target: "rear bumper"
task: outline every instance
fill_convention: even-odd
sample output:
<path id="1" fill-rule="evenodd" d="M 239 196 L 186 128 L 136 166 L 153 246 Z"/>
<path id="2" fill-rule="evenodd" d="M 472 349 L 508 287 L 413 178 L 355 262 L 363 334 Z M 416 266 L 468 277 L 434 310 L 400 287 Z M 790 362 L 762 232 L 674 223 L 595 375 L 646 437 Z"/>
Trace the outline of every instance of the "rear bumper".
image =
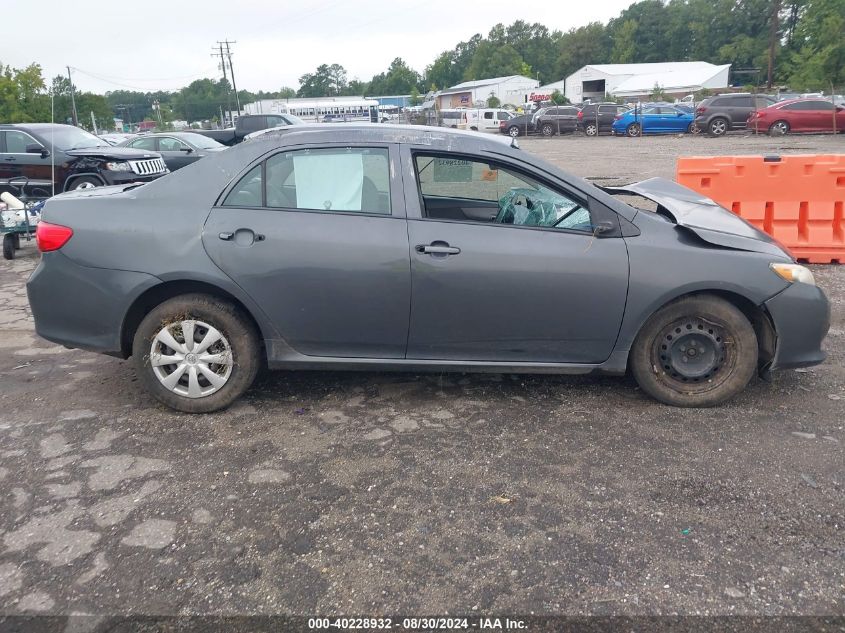
<path id="1" fill-rule="evenodd" d="M 819 364 L 826 358 L 826 353 L 820 348 L 830 326 L 830 304 L 823 291 L 818 287 L 801 283 L 793 283 L 782 292 L 764 303 L 773 321 L 777 339 L 771 369 L 781 369 L 803 367 Z"/>
<path id="2" fill-rule="evenodd" d="M 121 354 L 121 333 L 124 317 L 132 303 L 143 291 L 159 283 L 160 279 L 144 273 L 84 267 L 57 251 L 44 253 L 40 262 L 27 283 L 27 292 L 37 334 L 50 341 L 70 347 L 112 354 Z"/>

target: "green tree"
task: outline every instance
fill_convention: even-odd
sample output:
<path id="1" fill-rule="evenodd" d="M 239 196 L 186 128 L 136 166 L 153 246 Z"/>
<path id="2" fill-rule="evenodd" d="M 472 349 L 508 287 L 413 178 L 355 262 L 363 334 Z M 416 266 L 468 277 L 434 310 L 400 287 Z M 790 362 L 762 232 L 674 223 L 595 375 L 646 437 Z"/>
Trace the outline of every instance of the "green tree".
<path id="1" fill-rule="evenodd" d="M 335 96 L 343 94 L 347 87 L 347 73 L 343 66 L 336 64 L 320 64 L 314 73 L 306 73 L 299 78 L 300 86 L 296 96 L 314 98 L 318 97 Z"/>
<path id="2" fill-rule="evenodd" d="M 369 87 L 369 92 L 374 95 L 388 95 L 409 94 L 412 88 L 416 88 L 420 84 L 421 80 L 420 75 L 412 69 L 400 58 L 395 58 L 386 72 L 378 74 L 372 78 Z"/>
<path id="3" fill-rule="evenodd" d="M 508 43 L 500 46 L 488 41 L 480 43 L 464 76 L 464 80 L 476 80 L 502 76 L 519 75 L 529 75 L 531 70 L 517 50 Z"/>
<path id="4" fill-rule="evenodd" d="M 492 91 L 486 100 L 486 106 L 489 108 L 499 108 L 501 105 L 501 101 Z"/>

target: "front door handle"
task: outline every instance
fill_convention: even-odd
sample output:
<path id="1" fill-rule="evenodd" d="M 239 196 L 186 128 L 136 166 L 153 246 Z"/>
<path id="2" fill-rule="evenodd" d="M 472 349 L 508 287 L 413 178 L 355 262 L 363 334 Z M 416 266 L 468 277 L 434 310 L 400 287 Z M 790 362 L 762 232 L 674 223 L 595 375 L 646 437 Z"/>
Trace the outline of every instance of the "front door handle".
<path id="1" fill-rule="evenodd" d="M 247 246 L 251 245 L 255 242 L 263 242 L 266 238 L 265 234 L 256 233 L 250 229 L 244 228 L 240 228 L 233 232 L 221 232 L 217 235 L 219 239 L 225 241 L 231 241 L 241 246 Z"/>
<path id="2" fill-rule="evenodd" d="M 460 248 L 450 246 L 447 242 L 433 242 L 432 244 L 426 245 L 418 245 L 414 248 L 417 252 L 425 254 L 446 256 L 459 254 L 461 252 Z"/>
<path id="3" fill-rule="evenodd" d="M 226 241 L 230 241 L 234 238 L 234 233 L 232 232 L 221 232 L 218 236 L 220 240 Z"/>

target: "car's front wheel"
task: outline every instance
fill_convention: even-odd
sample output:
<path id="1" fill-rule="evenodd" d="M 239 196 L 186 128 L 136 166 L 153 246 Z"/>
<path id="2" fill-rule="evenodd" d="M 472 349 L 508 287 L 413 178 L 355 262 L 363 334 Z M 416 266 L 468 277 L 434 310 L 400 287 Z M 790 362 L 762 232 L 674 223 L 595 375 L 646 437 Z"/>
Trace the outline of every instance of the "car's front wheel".
<path id="1" fill-rule="evenodd" d="M 249 318 L 235 306 L 224 300 L 205 294 L 188 294 L 172 298 L 155 307 L 140 323 L 133 340 L 133 360 L 138 377 L 154 397 L 171 408 L 188 413 L 207 413 L 227 407 L 245 392 L 254 380 L 261 362 L 258 336 Z"/>
<path id="2" fill-rule="evenodd" d="M 720 404 L 735 396 L 745 388 L 757 369 L 758 353 L 757 339 L 751 323 L 738 308 L 721 298 L 709 295 L 696 295 L 678 300 L 661 309 L 648 320 L 636 338 L 630 354 L 629 365 L 633 375 L 642 390 L 664 404 L 683 407 L 708 407 Z"/>
<path id="3" fill-rule="evenodd" d="M 89 189 L 101 186 L 103 184 L 98 178 L 87 176 L 74 179 L 68 186 L 68 190 L 80 190 Z"/>
<path id="4" fill-rule="evenodd" d="M 515 138 L 520 136 L 520 129 L 518 126 L 514 125 L 508 129 L 508 133 L 511 137 Z"/>

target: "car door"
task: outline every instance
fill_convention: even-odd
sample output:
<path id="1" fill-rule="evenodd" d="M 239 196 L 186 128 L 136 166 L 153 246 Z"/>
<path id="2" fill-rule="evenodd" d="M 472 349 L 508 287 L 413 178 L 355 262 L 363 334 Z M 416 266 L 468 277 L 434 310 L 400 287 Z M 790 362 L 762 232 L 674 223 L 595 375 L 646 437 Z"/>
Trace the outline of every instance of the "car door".
<path id="1" fill-rule="evenodd" d="M 753 107 L 753 103 L 752 96 L 743 96 L 731 96 L 728 101 L 729 105 L 728 110 L 728 114 L 731 121 L 731 125 L 733 129 L 742 129 L 746 127 L 748 116 Z"/>
<path id="2" fill-rule="evenodd" d="M 598 363 L 607 359 L 613 349 L 624 309 L 628 282 L 627 250 L 621 238 L 595 238 L 590 223 L 612 213 L 580 193 L 565 190 L 530 177 L 511 164 L 469 155 L 462 156 L 403 147 L 403 164 L 415 166 L 413 170 L 405 170 L 412 281 L 411 313 L 407 359 L 494 362 Z M 547 228 L 528 220 L 541 208 L 574 211 L 569 228 Z M 469 198 L 475 200 L 477 209 L 487 205 L 487 214 L 460 220 L 458 212 L 447 213 L 445 206 L 450 199 L 459 210 Z M 518 198 L 524 193 L 545 201 L 530 208 Z"/>
<path id="3" fill-rule="evenodd" d="M 194 162 L 200 158 L 192 148 L 182 141 L 174 137 L 167 136 L 157 137 L 157 150 L 162 156 L 169 169 L 174 171 Z"/>
<path id="4" fill-rule="evenodd" d="M 303 146 L 275 153 L 250 168 L 225 191 L 207 219 L 201 239 L 210 258 L 263 309 L 290 347 L 302 354 L 321 357 L 404 358 L 407 338 L 410 297 L 409 247 L 401 187 L 396 184 L 401 172 L 395 147 L 387 145 L 346 146 Z"/>
<path id="5" fill-rule="evenodd" d="M 835 111 L 835 105 L 829 101 L 817 100 L 807 102 L 808 106 L 808 116 L 811 120 L 812 129 L 816 131 L 824 131 L 829 132 L 833 131 L 833 118 Z"/>
<path id="6" fill-rule="evenodd" d="M 52 195 L 51 159 L 48 154 L 26 152 L 28 146 L 35 145 L 43 148 L 43 144 L 26 132 L 19 130 L 5 130 L 5 140 L 4 151 L 2 161 L 5 173 L 9 176 L 0 176 L 0 179 L 21 178 L 26 178 L 25 190 L 28 197 L 45 198 Z M 13 186 L 6 189 L 17 195 L 21 193 L 19 188 Z"/>

